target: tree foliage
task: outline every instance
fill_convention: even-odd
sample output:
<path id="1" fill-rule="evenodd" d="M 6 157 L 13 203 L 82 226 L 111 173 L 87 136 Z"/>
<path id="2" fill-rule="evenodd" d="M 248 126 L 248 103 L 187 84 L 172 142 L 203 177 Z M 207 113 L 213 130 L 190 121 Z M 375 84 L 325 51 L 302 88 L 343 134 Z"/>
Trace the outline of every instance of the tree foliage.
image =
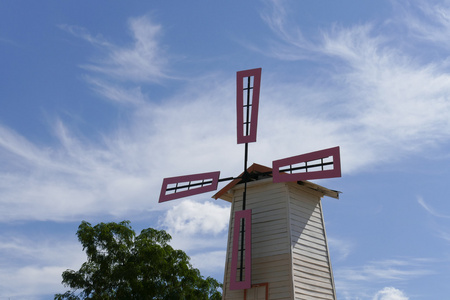
<path id="1" fill-rule="evenodd" d="M 103 299 L 125 299 L 129 300 L 138 299 L 165 299 L 170 300 L 193 299 L 197 300 L 208 299 L 218 300 L 222 297 L 218 289 L 222 286 L 214 279 L 210 277 L 205 279 L 189 262 L 189 258 L 183 251 L 173 249 L 168 243 L 171 239 L 170 235 L 164 231 L 150 228 L 142 230 L 137 237 L 128 220 L 118 223 L 101 223 L 94 226 L 87 222 L 83 221 L 77 231 L 77 235 L 87 256 L 87 260 L 78 271 L 70 270 L 64 271 L 62 275 L 62 283 L 71 289 L 63 294 L 56 294 L 54 300 Z"/>

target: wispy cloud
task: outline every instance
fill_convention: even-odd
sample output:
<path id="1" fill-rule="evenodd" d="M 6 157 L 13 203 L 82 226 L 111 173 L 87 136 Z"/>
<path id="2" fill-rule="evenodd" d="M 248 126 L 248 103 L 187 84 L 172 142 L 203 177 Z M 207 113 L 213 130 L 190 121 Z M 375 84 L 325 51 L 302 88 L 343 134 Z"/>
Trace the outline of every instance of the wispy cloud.
<path id="1" fill-rule="evenodd" d="M 333 258 L 339 260 L 337 261 L 344 260 L 349 256 L 352 251 L 354 244 L 345 240 L 341 239 L 327 237 L 327 241 L 330 248 L 330 252 L 333 253 Z M 334 256 L 338 256 L 335 258 Z"/>
<path id="2" fill-rule="evenodd" d="M 111 83 L 95 77 L 89 76 L 85 76 L 86 81 L 91 87 L 94 91 L 108 100 L 118 102 L 116 103 L 122 104 L 140 106 L 149 100 L 147 96 L 143 94 L 139 86 L 132 88 L 125 89 L 119 85 Z"/>
<path id="3" fill-rule="evenodd" d="M 118 104 L 131 105 L 135 107 L 140 107 L 150 100 L 148 96 L 142 92 L 141 84 L 160 84 L 162 80 L 172 78 L 169 74 L 169 62 L 168 55 L 161 44 L 160 39 L 162 35 L 162 26 L 153 22 L 148 15 L 129 19 L 128 26 L 132 41 L 129 45 L 121 45 L 113 43 L 101 35 L 92 35 L 87 29 L 71 25 L 60 25 L 60 28 L 68 32 L 74 36 L 84 40 L 90 43 L 94 46 L 97 53 L 90 63 L 80 65 L 88 74 L 84 75 L 83 77 L 93 90 L 103 98 Z"/>
<path id="4" fill-rule="evenodd" d="M 450 113 L 450 77 L 445 68 L 446 57 L 427 60 L 416 57 L 414 53 L 400 47 L 392 41 L 395 37 L 377 30 L 374 22 L 347 27 L 335 24 L 328 29 L 323 29 L 318 38 L 313 39 L 305 36 L 300 27 L 289 19 L 289 11 L 283 7 L 287 2 L 279 1 L 271 1 L 272 11 L 263 17 L 277 38 L 273 40 L 272 50 L 265 53 L 279 59 L 296 60 L 311 60 L 317 62 L 318 56 L 323 64 L 331 66 L 328 78 L 321 89 L 319 83 L 304 82 L 299 78 L 298 86 L 313 86 L 316 91 L 328 91 L 319 96 L 309 99 L 308 105 L 313 105 L 318 99 L 329 99 L 337 109 L 331 123 L 326 125 L 339 129 L 332 133 L 337 135 L 341 145 L 353 149 L 366 156 L 364 160 L 366 165 L 371 159 L 380 161 L 393 160 L 413 152 L 419 152 L 450 140 L 450 122 L 447 117 Z M 317 105 L 315 115 L 319 115 L 320 110 L 326 111 L 323 106 Z M 347 139 L 351 145 L 347 146 Z"/>
<path id="5" fill-rule="evenodd" d="M 409 279 L 411 277 L 426 275 L 430 274 L 430 271 L 423 265 L 423 261 L 414 259 L 410 260 L 400 259 L 388 259 L 390 260 L 375 261 L 361 267 L 342 269 L 337 272 L 340 274 L 339 278 L 354 281 L 362 281 L 371 282 L 383 280 L 398 281 Z"/>
<path id="6" fill-rule="evenodd" d="M 123 213 L 162 209 L 156 202 L 162 178 L 171 176 L 219 170 L 226 176 L 238 175 L 241 171 L 243 148 L 235 144 L 234 106 L 234 79 L 216 73 L 205 80 L 192 78 L 185 88 L 156 104 L 148 103 L 139 88 L 128 89 L 120 85 L 113 87 L 96 78 L 91 79 L 93 86 L 110 99 L 127 103 L 136 101 L 128 124 L 121 124 L 116 131 L 100 134 L 98 139 L 90 140 L 76 133 L 61 121 L 54 122 L 55 143 L 51 146 L 34 144 L 13 130 L 0 127 L 0 142 L 3 168 L 1 185 L 3 196 L 1 204 L 2 220 L 27 219 L 59 220 L 77 218 L 82 214 L 94 215 L 98 213 L 116 215 Z M 321 85 L 308 82 L 284 83 L 268 70 L 264 72 L 265 79 L 262 91 L 258 145 L 252 145 L 250 161 L 270 165 L 272 160 L 337 145 L 341 145 L 344 172 L 355 172 L 373 164 L 401 157 L 407 151 L 424 149 L 425 145 L 446 139 L 446 117 L 449 104 L 445 102 L 446 78 L 436 78 L 432 70 L 417 73 L 411 72 L 411 90 L 416 89 L 417 75 L 429 83 L 419 95 L 414 94 L 401 80 L 392 75 L 382 83 L 388 86 L 381 89 L 380 83 L 367 86 L 378 96 L 365 94 L 355 86 L 332 86 L 326 89 Z M 403 104 L 396 103 L 394 92 L 388 88 L 392 84 L 406 99 L 401 99 Z M 301 138 L 298 131 L 288 128 L 300 128 Z M 354 72 L 355 83 L 358 76 Z"/>
<path id="7" fill-rule="evenodd" d="M 102 59 L 98 59 L 92 63 L 83 65 L 86 69 L 103 75 L 108 77 L 125 81 L 146 82 L 158 82 L 163 78 L 168 78 L 167 71 L 168 61 L 163 49 L 160 44 L 158 39 L 162 33 L 162 29 L 161 25 L 156 24 L 147 16 L 129 19 L 129 29 L 132 36 L 133 40 L 130 46 L 125 46 L 117 45 L 107 40 L 100 35 L 96 36 L 91 35 L 86 29 L 75 26 L 67 25 L 59 26 L 63 29 L 74 35 L 87 41 L 100 48 L 107 56 Z"/>
<path id="8" fill-rule="evenodd" d="M 137 106 L 131 117 L 131 122 L 120 126 L 115 132 L 99 134 L 97 139 L 88 139 L 72 130 L 62 121 L 58 120 L 53 123 L 54 142 L 51 146 L 35 144 L 11 129 L 0 127 L 0 145 L 2 169 L 0 172 L 2 197 L 0 204 L 0 212 L 2 223 L 14 220 L 75 220 L 83 216 L 106 215 L 121 215 L 126 212 L 139 215 L 150 210 L 163 210 L 165 206 L 156 204 L 163 177 L 215 170 L 221 170 L 229 177 L 241 171 L 241 149 L 235 145 L 233 122 L 229 122 L 233 107 L 226 102 L 232 98 L 233 91 L 232 80 L 223 85 L 217 85 L 216 89 L 207 89 L 203 86 L 211 82 L 195 82 L 195 92 L 188 89 L 178 94 L 179 98 L 167 100 L 158 105 L 143 102 Z M 224 156 L 230 158 L 232 162 L 223 160 Z M 190 120 L 186 115 L 196 116 Z M 218 147 L 222 143 L 226 144 L 222 147 Z"/>
<path id="9" fill-rule="evenodd" d="M 438 230 L 438 236 L 442 239 L 448 242 L 450 242 L 450 232 L 443 230 Z"/>
<path id="10" fill-rule="evenodd" d="M 289 2 L 281 0 L 279 1 L 266 1 L 268 8 L 261 13 L 261 17 L 275 34 L 278 39 L 269 44 L 269 49 L 266 47 L 253 47 L 252 50 L 264 49 L 264 53 L 269 53 L 276 58 L 284 60 L 300 60 L 317 58 L 315 51 L 317 46 L 314 42 L 309 40 L 303 35 L 302 31 L 289 16 Z"/>
<path id="11" fill-rule="evenodd" d="M 418 196 L 420 197 L 417 197 L 417 202 L 431 215 L 435 217 L 442 218 L 446 218 L 446 219 L 450 218 L 450 216 L 440 213 L 428 204 L 423 198 L 423 197 Z"/>
<path id="12" fill-rule="evenodd" d="M 85 28 L 78 26 L 74 25 L 62 24 L 58 26 L 60 29 L 64 30 L 77 37 L 85 40 L 95 46 L 104 47 L 113 47 L 113 45 L 106 40 L 101 34 L 94 36 Z"/>
<path id="13" fill-rule="evenodd" d="M 5 46 L 5 44 L 10 46 L 19 47 L 21 46 L 14 41 L 13 40 L 2 37 L 0 37 L 0 43 L 4 44 Z"/>
<path id="14" fill-rule="evenodd" d="M 436 0 L 426 1 L 420 0 L 414 2 L 414 5 L 400 1 L 393 1 L 396 9 L 400 12 L 398 20 L 400 26 L 404 26 L 407 30 L 408 34 L 422 42 L 431 43 L 438 48 L 449 48 L 450 44 L 448 37 L 450 33 L 450 16 L 449 1 L 434 1 Z"/>
<path id="15" fill-rule="evenodd" d="M 65 30 L 105 51 L 106 59 L 85 65 L 91 72 L 86 76 L 88 84 L 102 96 L 118 103 L 133 104 L 129 124 L 121 124 L 116 131 L 101 134 L 97 140 L 89 140 L 77 134 L 60 121 L 54 123 L 55 145 L 50 146 L 34 144 L 16 132 L 4 127 L 0 127 L 0 141 L 2 161 L 9 171 L 0 173 L 5 200 L 1 203 L 4 214 L 4 220 L 27 218 L 62 219 L 86 213 L 91 214 L 102 212 L 116 215 L 140 207 L 146 210 L 161 208 L 155 204 L 162 177 L 206 171 L 220 170 L 229 177 L 241 172 L 242 148 L 235 145 L 234 111 L 234 78 L 220 74 L 208 74 L 208 82 L 199 77 L 185 82 L 185 88 L 159 101 L 159 104 L 151 104 L 139 85 L 129 87 L 129 82 L 155 82 L 168 77 L 166 70 L 168 60 L 158 40 L 163 28 L 146 16 L 129 20 L 129 28 L 134 40 L 129 46 L 116 45 L 100 36 L 93 36 L 87 30 L 71 26 L 62 26 Z M 394 49 L 386 41 L 386 37 L 375 34 L 372 25 L 361 25 L 348 28 L 337 25 L 322 34 L 318 40 L 307 39 L 295 24 L 286 24 L 285 15 L 289 13 L 278 2 L 274 2 L 273 15 L 268 14 L 264 17 L 277 36 L 296 53 L 313 52 L 321 56 L 340 60 L 338 68 L 322 81 L 313 82 L 300 78 L 290 83 L 284 82 L 269 70 L 265 70 L 262 90 L 258 144 L 251 153 L 250 161 L 270 165 L 272 160 L 336 145 L 341 145 L 344 173 L 356 172 L 370 165 L 402 158 L 412 151 L 419 151 L 450 139 L 450 100 L 450 77 L 439 66 L 438 62 L 420 63 L 400 49 Z"/>
<path id="16" fill-rule="evenodd" d="M 418 204 L 431 216 L 433 217 L 430 226 L 435 236 L 442 240 L 446 242 L 450 242 L 450 233 L 448 230 L 448 219 L 450 219 L 450 215 L 446 214 L 440 211 L 434 207 L 433 207 L 420 196 L 418 196 L 417 199 Z"/>
<path id="17" fill-rule="evenodd" d="M 429 259 L 415 258 L 402 258 L 400 259 L 390 259 L 377 261 L 373 261 L 361 266 L 353 267 L 335 268 L 334 273 L 336 281 L 336 287 L 339 292 L 346 296 L 346 299 L 357 299 L 361 297 L 365 298 L 369 297 L 374 287 L 388 282 L 392 284 L 396 282 L 400 283 L 409 280 L 434 274 L 430 265 L 433 261 Z M 391 299 L 389 298 L 379 298 L 397 295 L 397 296 L 404 295 L 395 289 L 385 288 L 376 294 L 374 299 Z"/>
<path id="18" fill-rule="evenodd" d="M 147 175 L 137 176 L 136 166 L 139 162 L 126 161 L 126 154 L 123 152 L 133 145 L 121 144 L 120 140 L 109 139 L 102 144 L 93 144 L 82 140 L 70 134 L 61 122 L 56 122 L 55 127 L 56 136 L 60 146 L 50 150 L 32 144 L 15 132 L 1 128 L 0 132 L 1 148 L 5 155 L 1 158 L 3 170 L 0 174 L 1 179 L 0 187 L 2 191 L 1 211 L 2 221 L 30 219 L 47 220 L 68 220 L 79 217 L 87 212 L 103 211 L 108 214 L 103 208 L 109 206 L 105 203 L 117 203 L 110 207 L 109 214 L 113 214 L 130 205 L 123 201 L 123 197 L 134 199 L 133 195 L 144 193 L 147 188 L 152 186 L 152 181 L 146 184 L 145 179 Z"/>

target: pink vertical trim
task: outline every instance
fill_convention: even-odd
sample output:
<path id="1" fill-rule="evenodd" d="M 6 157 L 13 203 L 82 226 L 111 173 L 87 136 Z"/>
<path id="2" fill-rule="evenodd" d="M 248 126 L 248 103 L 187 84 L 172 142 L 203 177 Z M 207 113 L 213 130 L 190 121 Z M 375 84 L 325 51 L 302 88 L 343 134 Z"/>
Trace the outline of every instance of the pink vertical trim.
<path id="1" fill-rule="evenodd" d="M 246 289 L 251 288 L 251 228 L 252 224 L 251 215 L 251 209 L 247 209 L 249 210 L 237 211 L 235 213 L 234 219 L 233 242 L 232 256 L 231 267 L 230 286 L 230 290 Z M 242 281 L 238 281 L 237 274 L 238 270 L 239 250 L 239 242 L 241 226 L 240 225 L 242 219 L 246 220 L 245 221 L 245 234 L 244 238 L 245 244 L 245 279 Z"/>
<path id="2" fill-rule="evenodd" d="M 204 173 L 190 175 L 165 178 L 162 185 L 159 201 L 159 203 L 180 198 L 194 195 L 207 192 L 212 191 L 217 189 L 220 171 Z M 171 185 L 178 184 L 181 186 L 185 185 L 189 185 L 193 182 L 200 182 L 204 180 L 208 180 L 212 182 L 207 184 L 203 186 L 194 186 L 187 188 L 185 188 L 181 191 L 176 191 L 172 193 L 167 193 L 168 186 Z"/>
<path id="3" fill-rule="evenodd" d="M 278 160 L 273 161 L 273 183 L 282 182 L 288 182 L 305 180 L 318 179 L 337 177 L 341 176 L 340 154 L 339 147 L 330 148 L 322 150 L 300 155 Z M 322 158 L 326 158 L 331 156 L 333 157 L 333 169 L 327 170 L 314 171 L 297 173 L 290 174 L 288 173 L 281 173 L 280 170 L 281 169 L 288 167 L 291 165 L 317 160 Z"/>
<path id="4" fill-rule="evenodd" d="M 261 74 L 262 69 L 258 67 L 257 69 L 253 69 L 241 71 L 237 72 L 236 82 L 237 92 L 237 141 L 238 144 L 256 142 L 257 132 L 258 115 L 259 101 L 260 92 Z M 248 135 L 244 131 L 244 125 L 246 118 L 244 115 L 244 88 L 243 79 L 247 77 L 254 77 L 253 83 L 250 118 L 250 131 Z"/>

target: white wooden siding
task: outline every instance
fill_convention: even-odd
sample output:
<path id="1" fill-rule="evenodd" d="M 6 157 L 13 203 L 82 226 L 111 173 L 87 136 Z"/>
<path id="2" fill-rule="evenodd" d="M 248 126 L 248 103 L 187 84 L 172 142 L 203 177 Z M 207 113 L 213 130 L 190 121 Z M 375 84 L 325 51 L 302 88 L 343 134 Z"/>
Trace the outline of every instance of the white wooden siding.
<path id="1" fill-rule="evenodd" d="M 292 299 L 292 275 L 290 236 L 288 229 L 288 220 L 287 215 L 288 207 L 286 191 L 283 184 L 273 184 L 270 180 L 264 184 L 252 185 L 248 184 L 246 204 L 246 209 L 252 209 L 252 283 L 262 283 L 269 282 L 269 299 Z M 229 281 L 231 261 L 232 237 L 229 236 L 229 242 L 227 252 L 227 263 L 224 281 L 224 292 L 223 299 L 244 299 L 243 295 L 243 291 L 229 291 Z M 233 232 L 234 216 L 234 211 L 242 209 L 242 186 L 237 186 L 234 192 L 230 222 L 229 235 Z"/>
<path id="2" fill-rule="evenodd" d="M 274 184 L 271 179 L 249 183 L 247 189 L 246 209 L 252 209 L 252 284 L 269 282 L 269 299 L 278 300 L 284 299 L 327 300 L 335 300 L 335 293 L 324 226 L 320 201 L 323 194 L 293 183 L 280 183 Z M 242 210 L 242 200 L 243 184 L 234 186 L 232 192 L 233 196 L 230 220 L 226 262 L 224 278 L 223 300 L 244 300 L 244 290 L 230 291 L 229 284 L 231 260 L 232 238 L 235 211 Z"/>
<path id="3" fill-rule="evenodd" d="M 314 196 L 300 187 L 290 184 L 289 189 L 289 201 L 290 211 L 289 215 L 291 231 L 292 259 L 294 290 L 295 299 L 328 299 L 332 300 L 335 299 L 335 293 L 329 256 L 328 249 L 326 242 L 326 234 L 324 229 L 320 197 Z"/>

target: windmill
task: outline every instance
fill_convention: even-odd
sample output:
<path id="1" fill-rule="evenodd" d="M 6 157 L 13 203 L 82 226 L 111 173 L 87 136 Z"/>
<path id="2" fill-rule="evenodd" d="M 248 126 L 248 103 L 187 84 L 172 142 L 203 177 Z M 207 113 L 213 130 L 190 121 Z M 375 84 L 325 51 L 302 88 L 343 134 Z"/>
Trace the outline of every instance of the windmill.
<path id="1" fill-rule="evenodd" d="M 256 142 L 261 78 L 261 68 L 238 71 L 236 79 L 237 143 L 244 144 L 244 166 L 242 174 L 235 177 L 220 178 L 220 171 L 165 178 L 162 185 L 159 203 L 216 190 L 219 182 L 232 181 L 212 197 L 232 202 L 224 283 L 224 299 L 336 299 L 331 268 L 320 200 L 324 195 L 338 199 L 339 192 L 322 187 L 306 180 L 340 177 L 341 173 L 339 147 L 336 147 L 273 161 L 272 168 L 254 164 L 248 168 L 248 143 Z M 269 215 L 275 202 L 279 220 L 288 220 L 284 229 L 284 222 L 274 222 Z M 274 227 L 279 228 L 268 241 L 261 243 L 255 239 L 259 236 L 266 237 Z M 279 275 L 274 275 L 272 267 L 280 264 L 286 266 Z M 297 262 L 295 258 L 306 250 L 308 259 Z M 253 215 L 258 215 L 258 220 L 252 220 Z M 252 273 L 257 274 L 256 279 L 252 279 Z M 271 198 L 268 194 L 278 195 Z M 252 258 L 252 252 L 258 255 Z"/>

